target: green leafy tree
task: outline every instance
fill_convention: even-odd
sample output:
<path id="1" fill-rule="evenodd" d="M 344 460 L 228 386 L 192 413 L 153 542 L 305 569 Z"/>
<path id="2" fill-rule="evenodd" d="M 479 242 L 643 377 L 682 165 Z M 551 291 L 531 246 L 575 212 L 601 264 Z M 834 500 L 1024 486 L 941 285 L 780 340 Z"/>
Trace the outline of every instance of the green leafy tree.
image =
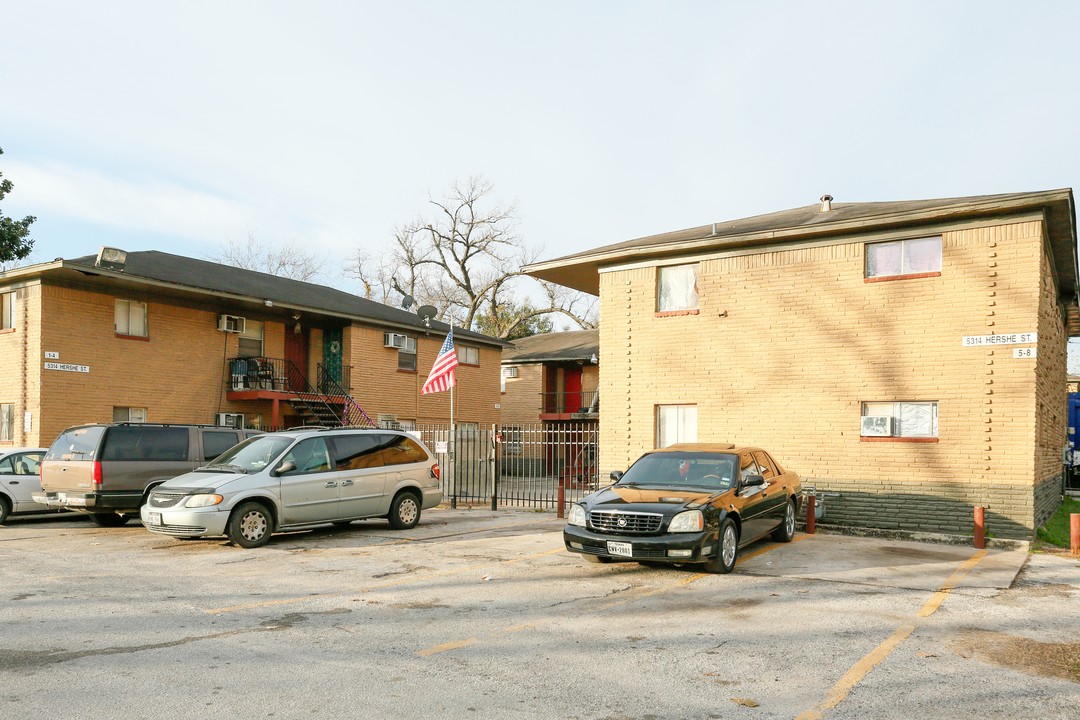
<path id="1" fill-rule="evenodd" d="M 14 260 L 21 260 L 29 255 L 33 246 L 33 240 L 29 238 L 29 226 L 37 219 L 31 215 L 19 220 L 7 217 L 0 211 L 0 263 L 4 263 Z M 13 188 L 13 184 L 9 179 L 4 179 L 0 172 L 0 202 Z M 4 151 L 0 149 L 0 156 Z"/>
<path id="2" fill-rule="evenodd" d="M 553 332 L 553 323 L 550 309 L 539 310 L 528 303 L 519 305 L 509 302 L 499 304 L 495 311 L 478 315 L 475 323 L 477 331 L 493 337 L 498 337 L 510 341 L 534 335 Z"/>

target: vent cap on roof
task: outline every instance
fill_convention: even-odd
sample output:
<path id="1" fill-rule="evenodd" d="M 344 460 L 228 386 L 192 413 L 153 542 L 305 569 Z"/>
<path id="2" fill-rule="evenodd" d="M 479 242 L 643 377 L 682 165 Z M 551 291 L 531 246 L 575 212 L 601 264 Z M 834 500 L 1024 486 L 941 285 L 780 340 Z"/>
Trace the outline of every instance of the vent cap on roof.
<path id="1" fill-rule="evenodd" d="M 820 197 L 821 203 L 820 212 L 828 212 L 832 210 L 832 205 L 833 195 L 825 194 Z"/>

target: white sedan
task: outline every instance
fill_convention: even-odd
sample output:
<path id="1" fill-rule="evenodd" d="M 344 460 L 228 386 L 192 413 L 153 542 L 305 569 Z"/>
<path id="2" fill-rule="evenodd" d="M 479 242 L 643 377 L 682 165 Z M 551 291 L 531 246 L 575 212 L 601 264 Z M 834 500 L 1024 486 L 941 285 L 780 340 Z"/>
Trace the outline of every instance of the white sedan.
<path id="1" fill-rule="evenodd" d="M 15 513 L 45 512 L 49 510 L 45 505 L 33 502 L 30 494 L 41 491 L 40 484 L 39 465 L 47 450 L 46 448 L 7 448 L 0 451 L 0 524 L 4 523 L 9 515 Z"/>

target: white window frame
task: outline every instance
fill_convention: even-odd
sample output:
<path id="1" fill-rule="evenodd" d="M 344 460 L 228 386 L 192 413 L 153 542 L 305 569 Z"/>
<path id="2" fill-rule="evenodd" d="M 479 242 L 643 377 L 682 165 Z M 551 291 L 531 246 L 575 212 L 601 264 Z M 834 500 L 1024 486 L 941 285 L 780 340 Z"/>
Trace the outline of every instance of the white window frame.
<path id="1" fill-rule="evenodd" d="M 479 350 L 477 347 L 465 345 L 457 345 L 458 361 L 462 364 L 478 366 L 479 364 Z"/>
<path id="2" fill-rule="evenodd" d="M 696 404 L 675 404 L 673 405 L 657 405 L 655 412 L 656 447 L 660 448 L 679 443 L 690 443 L 697 442 L 698 432 L 698 409 Z"/>
<path id="3" fill-rule="evenodd" d="M 239 334 L 238 343 L 238 355 L 242 357 L 264 357 L 264 321 L 245 319 L 244 326 L 244 331 Z M 254 354 L 246 353 L 241 349 L 245 341 L 249 343 L 258 342 L 258 352 Z"/>
<path id="4" fill-rule="evenodd" d="M 865 278 L 897 278 L 930 274 L 940 274 L 942 263 L 942 252 L 941 235 L 873 243 L 866 243 L 865 248 Z M 927 241 L 936 241 L 937 247 L 936 266 L 931 268 L 920 268 L 916 269 L 909 266 L 910 260 L 910 249 L 916 243 L 923 243 Z M 897 272 L 890 271 L 886 272 L 871 267 L 872 263 L 872 255 L 879 249 L 885 248 L 887 246 L 898 246 L 900 251 L 900 265 Z"/>
<path id="5" fill-rule="evenodd" d="M 861 417 L 892 417 L 891 435 L 876 437 L 903 438 L 938 438 L 938 401 L 863 401 L 861 405 Z M 919 428 L 913 427 L 917 423 L 924 426 L 927 421 L 930 427 L 924 427 L 925 432 L 918 432 Z"/>
<path id="6" fill-rule="evenodd" d="M 409 336 L 405 336 L 405 342 L 404 346 L 398 349 L 398 370 L 402 371 L 413 372 L 417 372 L 417 343 L 416 338 Z"/>
<path id="7" fill-rule="evenodd" d="M 148 337 L 148 312 L 147 303 L 129 300 L 115 299 L 114 326 L 116 334 L 129 337 Z M 134 322 L 137 326 L 141 319 L 141 327 L 132 327 Z M 132 311 L 138 309 L 138 313 Z M 138 317 L 141 312 L 141 318 Z"/>
<path id="8" fill-rule="evenodd" d="M 0 293 L 0 330 L 15 329 L 16 292 L 15 291 Z"/>
<path id="9" fill-rule="evenodd" d="M 656 287 L 658 312 L 673 312 L 687 310 L 696 310 L 699 306 L 699 286 L 700 262 L 682 265 L 660 266 L 657 271 L 657 282 Z"/>
<path id="10" fill-rule="evenodd" d="M 147 422 L 147 408 L 113 406 L 113 422 L 128 422 L 143 423 Z"/>

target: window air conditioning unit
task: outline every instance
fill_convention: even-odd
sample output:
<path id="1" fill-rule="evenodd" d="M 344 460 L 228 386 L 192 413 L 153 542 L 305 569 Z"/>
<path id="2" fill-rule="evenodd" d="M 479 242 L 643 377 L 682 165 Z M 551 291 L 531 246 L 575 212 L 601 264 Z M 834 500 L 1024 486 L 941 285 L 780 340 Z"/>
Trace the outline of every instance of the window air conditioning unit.
<path id="1" fill-rule="evenodd" d="M 389 333 L 384 333 L 384 346 L 390 348 L 404 349 L 407 348 L 409 339 L 407 335 L 387 332 Z"/>
<path id="2" fill-rule="evenodd" d="M 235 413 L 216 413 L 215 425 L 230 427 L 238 429 L 243 429 L 244 425 L 244 415 Z"/>
<path id="3" fill-rule="evenodd" d="M 517 378 L 519 373 L 519 368 L 515 366 L 508 367 L 504 367 L 502 372 L 504 378 Z"/>
<path id="4" fill-rule="evenodd" d="M 893 424 L 894 418 L 890 416 L 863 416 L 861 419 L 861 436 L 891 436 L 893 433 Z"/>
<path id="5" fill-rule="evenodd" d="M 219 318 L 218 330 L 229 333 L 243 333 L 245 330 L 246 321 L 244 317 L 222 314 Z"/>

